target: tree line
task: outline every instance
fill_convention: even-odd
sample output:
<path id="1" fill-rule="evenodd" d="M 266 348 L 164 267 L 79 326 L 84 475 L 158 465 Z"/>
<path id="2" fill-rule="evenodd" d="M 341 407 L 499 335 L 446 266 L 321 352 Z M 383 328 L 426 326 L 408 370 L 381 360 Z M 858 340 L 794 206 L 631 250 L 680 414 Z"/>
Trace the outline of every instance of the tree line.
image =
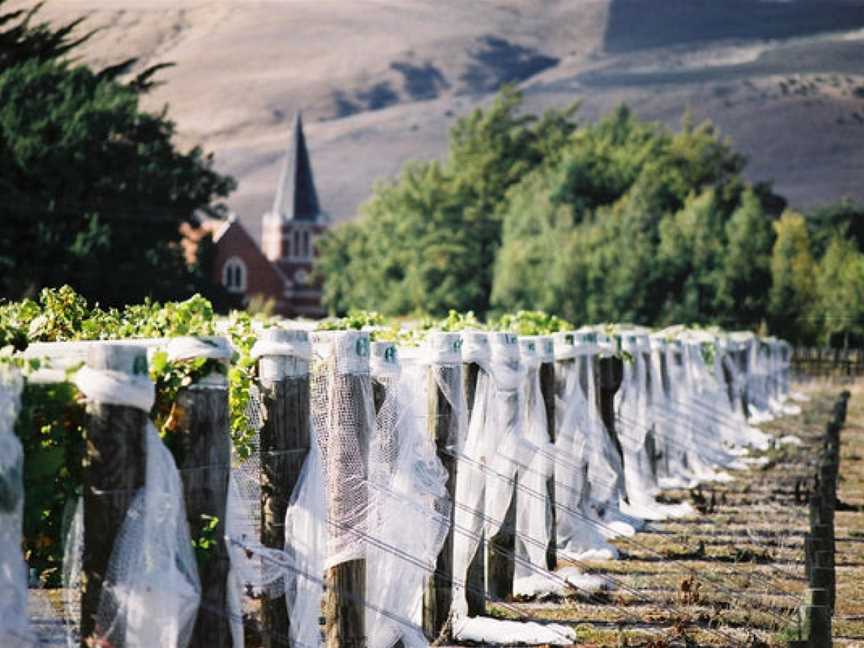
<path id="1" fill-rule="evenodd" d="M 696 124 L 687 116 L 678 132 L 639 119 L 624 105 L 594 123 L 578 122 L 578 103 L 537 116 L 522 113 L 520 92 L 505 87 L 495 102 L 460 119 L 450 131 L 449 152 L 443 161 L 409 162 L 395 179 L 379 183 L 356 220 L 334 228 L 319 244 L 318 272 L 324 282 L 325 304 L 334 315 L 370 307 L 389 315 L 445 314 L 451 309 L 474 312 L 483 317 L 524 309 L 540 309 L 580 324 L 621 321 L 659 326 L 679 322 L 768 331 L 799 343 L 860 343 L 864 328 L 864 206 L 845 201 L 806 213 L 795 212 L 767 183 L 752 184 L 744 178 L 746 159 L 708 122 Z"/>
<path id="2" fill-rule="evenodd" d="M 189 264 L 182 251 L 180 226 L 198 227 L 197 212 L 219 216 L 225 212 L 219 201 L 235 187 L 234 179 L 215 172 L 212 157 L 197 147 L 183 152 L 174 145 L 175 126 L 165 110 L 153 114 L 140 109 L 140 99 L 156 84 L 156 75 L 166 64 L 142 68 L 134 58 L 97 70 L 76 60 L 79 49 L 95 32 L 80 32 L 81 19 L 56 27 L 37 20 L 40 3 L 29 9 L 3 10 L 7 0 L 0 0 L 0 247 L 0 298 L 34 297 L 43 286 L 75 285 L 83 295 L 110 306 L 141 302 L 144 298 L 173 299 L 201 291 L 218 300 L 223 296 L 209 281 L 209 256 L 206 246 L 199 250 L 198 263 Z"/>

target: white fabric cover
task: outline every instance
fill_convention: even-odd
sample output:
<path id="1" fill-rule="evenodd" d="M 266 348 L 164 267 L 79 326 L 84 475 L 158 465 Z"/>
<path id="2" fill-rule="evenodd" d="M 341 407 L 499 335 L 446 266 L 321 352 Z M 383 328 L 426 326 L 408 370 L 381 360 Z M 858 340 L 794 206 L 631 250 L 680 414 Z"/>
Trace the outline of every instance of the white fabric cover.
<path id="1" fill-rule="evenodd" d="M 96 626 L 102 636 L 108 638 L 114 648 L 185 647 L 190 639 L 200 601 L 201 588 L 186 517 L 181 480 L 171 453 L 162 442 L 154 426 L 148 421 L 145 429 L 146 463 L 145 486 L 135 495 L 116 540 L 107 568 L 97 614 Z M 110 404 L 134 407 L 148 411 L 153 403 L 154 385 L 145 377 L 84 368 L 77 373 L 75 382 L 87 399 Z M 80 500 L 69 533 L 64 564 L 65 587 L 72 589 L 80 582 L 81 557 L 84 548 L 83 507 Z M 77 633 L 73 627 L 66 637 L 70 647 L 78 645 Z M 74 619 L 66 619 L 74 626 Z"/>
<path id="2" fill-rule="evenodd" d="M 14 432 L 14 426 L 20 407 L 22 380 L 17 370 L 7 365 L 0 364 L 0 645 L 10 648 L 21 648 L 35 644 L 35 638 L 27 617 L 27 570 L 21 551 L 22 515 L 24 498 L 23 485 L 23 452 L 21 444 Z"/>

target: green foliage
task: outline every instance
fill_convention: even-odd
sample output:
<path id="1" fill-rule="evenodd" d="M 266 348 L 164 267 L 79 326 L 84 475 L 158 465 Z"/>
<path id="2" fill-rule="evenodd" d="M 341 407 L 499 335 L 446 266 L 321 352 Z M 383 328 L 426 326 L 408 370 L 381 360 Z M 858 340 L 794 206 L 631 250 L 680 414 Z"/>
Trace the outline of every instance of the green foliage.
<path id="1" fill-rule="evenodd" d="M 14 428 L 24 447 L 24 483 L 25 501 L 23 525 L 24 550 L 30 567 L 36 569 L 44 583 L 53 586 L 60 584 L 63 555 L 64 520 L 68 515 L 67 504 L 76 500 L 81 484 L 81 469 L 84 445 L 84 430 L 85 410 L 74 386 L 68 383 L 47 384 L 26 384 L 22 396 L 22 407 Z"/>
<path id="2" fill-rule="evenodd" d="M 847 199 L 816 209 L 806 215 L 812 246 L 813 257 L 820 258 L 827 251 L 829 243 L 838 236 L 853 241 L 858 250 L 864 250 L 864 204 L 857 204 Z"/>
<path id="3" fill-rule="evenodd" d="M 524 336 L 549 335 L 553 333 L 574 330 L 573 325 L 557 316 L 541 311 L 531 311 L 521 310 L 515 313 L 506 314 L 491 323 L 490 327 L 496 330 L 511 332 Z"/>
<path id="4" fill-rule="evenodd" d="M 771 284 L 770 251 L 774 236 L 770 221 L 766 216 L 755 192 L 749 188 L 742 194 L 740 205 L 732 214 L 725 227 L 727 244 L 721 266 L 718 270 L 717 301 L 719 323 L 729 328 L 745 328 L 754 329 L 765 316 L 765 288 Z"/>
<path id="5" fill-rule="evenodd" d="M 776 236 L 771 259 L 772 282 L 768 306 L 771 330 L 781 336 L 796 340 L 813 341 L 818 330 L 819 323 L 811 309 L 817 301 L 816 282 L 816 264 L 810 250 L 810 241 L 805 218 L 800 214 L 788 210 L 774 225 Z"/>
<path id="6" fill-rule="evenodd" d="M 833 342 L 835 346 L 845 346 L 860 345 L 864 337 L 864 255 L 853 241 L 836 234 L 830 242 L 824 255 L 819 264 L 816 284 L 819 300 L 820 328 L 829 343 Z"/>
<path id="7" fill-rule="evenodd" d="M 787 216 L 774 227 L 786 204 L 766 183 L 751 185 L 742 177 L 746 160 L 707 122 L 696 126 L 688 114 L 679 132 L 639 120 L 623 105 L 595 123 L 578 126 L 570 119 L 575 108 L 548 113 L 537 121 L 520 113 L 520 96 L 509 89 L 489 109 L 477 111 L 457 123 L 452 132 L 446 162 L 409 163 L 395 182 L 378 186 L 359 221 L 337 228 L 324 240 L 318 270 L 325 280 L 325 302 L 334 313 L 372 307 L 386 314 L 425 315 L 472 310 L 483 317 L 537 309 L 580 325 L 608 321 L 629 321 L 661 326 L 675 322 L 713 324 L 727 328 L 761 330 L 769 323 L 771 331 L 797 342 L 813 340 L 823 322 L 835 336 L 857 331 L 857 262 L 841 273 L 836 262 L 826 264 L 824 283 L 831 307 L 815 297 L 816 264 L 836 237 L 851 241 L 849 250 L 864 251 L 864 207 L 846 201 L 814 211 L 791 229 Z M 523 331 L 544 329 L 531 322 L 506 320 L 496 325 Z"/>
<path id="8" fill-rule="evenodd" d="M 76 47 L 90 39 L 94 32 L 90 32 L 78 37 L 73 36 L 75 29 L 83 22 L 84 18 L 77 19 L 58 28 L 54 28 L 47 23 L 43 22 L 34 24 L 33 19 L 41 8 L 42 2 L 27 9 L 21 9 L 0 13 L 0 72 L 28 60 L 44 61 L 61 59 Z M 8 0 L 0 0 L 1 11 Z"/>
<path id="9" fill-rule="evenodd" d="M 84 408 L 72 384 L 39 385 L 27 384 L 23 397 L 23 409 L 15 427 L 25 448 L 24 480 L 27 497 L 24 532 L 30 562 L 51 585 L 57 583 L 62 555 L 62 525 L 65 504 L 79 490 L 83 435 Z M 42 289 L 38 299 L 0 304 L 0 331 L 4 336 L 4 343 L 22 350 L 31 342 L 46 342 L 190 336 L 210 336 L 216 333 L 214 312 L 211 303 L 198 294 L 182 302 L 162 304 L 150 301 L 121 309 L 94 307 L 67 285 L 57 289 Z M 250 353 L 254 338 L 250 316 L 238 312 L 231 320 L 228 333 L 238 351 L 229 373 L 232 434 L 238 454 L 243 457 L 248 456 L 253 428 L 246 409 L 255 375 L 255 363 Z M 176 418 L 174 407 L 178 391 L 215 372 L 226 372 L 223 363 L 210 359 L 195 359 L 170 362 L 164 352 L 157 352 L 150 361 L 149 372 L 156 385 L 156 400 L 151 415 L 169 447 Z M 38 362 L 33 361 L 28 368 L 38 368 Z"/>
<path id="10" fill-rule="evenodd" d="M 203 571 L 207 567 L 209 560 L 214 554 L 218 545 L 217 531 L 220 521 L 218 517 L 204 514 L 200 516 L 203 521 L 200 530 L 199 536 L 192 541 L 192 543 L 195 553 L 199 571 Z"/>
<path id="11" fill-rule="evenodd" d="M 540 118 L 517 113 L 522 99 L 517 91 L 506 89 L 489 109 L 479 109 L 459 120 L 451 132 L 449 156 L 445 162 L 410 163 L 393 182 L 379 184 L 358 221 L 332 229 L 319 243 L 318 273 L 325 278 L 324 301 L 331 312 L 338 314 L 372 305 L 385 315 L 410 314 L 440 316 L 452 309 L 484 313 L 488 309 L 494 263 L 501 236 L 501 211 L 507 191 L 533 169 L 553 158 L 575 128 L 571 118 L 575 108 L 550 112 Z"/>
<path id="12" fill-rule="evenodd" d="M 68 53 L 90 36 L 74 37 L 77 20 L 54 31 L 48 24 L 31 22 L 37 8 L 0 15 L 0 190 L 5 198 L 0 205 L 0 296 L 16 298 L 35 295 L 41 287 L 73 282 L 87 296 L 112 306 L 141 301 L 145 297 L 172 299 L 210 288 L 207 272 L 187 266 L 180 247 L 180 224 L 195 225 L 195 212 L 221 213 L 222 208 L 213 202 L 227 195 L 236 184 L 213 170 L 212 157 L 197 148 L 181 153 L 173 143 L 175 127 L 164 115 L 141 112 L 138 96 L 153 85 L 152 76 L 161 66 L 149 68 L 124 85 L 117 80 L 133 66 L 135 60 L 125 61 L 99 72 L 64 61 Z"/>
<path id="13" fill-rule="evenodd" d="M 346 317 L 338 318 L 331 318 L 323 320 L 317 325 L 317 330 L 322 331 L 361 330 L 370 328 L 383 326 L 386 320 L 380 313 L 373 311 L 355 310 L 350 310 Z"/>
<path id="14" fill-rule="evenodd" d="M 770 220 L 760 205 L 765 189 L 748 189 L 740 176 L 744 160 L 706 123 L 694 128 L 688 121 L 680 133 L 672 133 L 658 125 L 639 122 L 627 108 L 620 108 L 607 117 L 574 133 L 554 161 L 533 173 L 510 190 L 504 215 L 503 240 L 496 264 L 492 303 L 502 310 L 540 308 L 577 322 L 637 321 L 649 324 L 720 319 L 723 313 L 724 292 L 736 287 L 734 270 L 724 274 L 725 253 L 728 246 L 726 224 L 743 203 L 752 209 L 738 218 L 757 215 L 767 224 Z"/>
<path id="15" fill-rule="evenodd" d="M 257 335 L 253 327 L 253 317 L 244 312 L 235 311 L 231 313 L 227 333 L 235 351 L 228 371 L 229 393 L 229 405 L 232 439 L 235 452 L 241 460 L 248 458 L 254 449 L 253 441 L 256 432 L 255 423 L 250 417 L 250 406 L 253 390 L 257 376 L 257 363 L 250 352 L 257 339 Z"/>
<path id="16" fill-rule="evenodd" d="M 455 310 L 451 309 L 448 313 L 447 317 L 436 322 L 430 320 L 427 324 L 428 328 L 434 329 L 446 332 L 456 332 L 466 330 L 483 330 L 487 327 L 478 320 L 473 311 L 469 311 L 465 313 L 460 313 Z"/>

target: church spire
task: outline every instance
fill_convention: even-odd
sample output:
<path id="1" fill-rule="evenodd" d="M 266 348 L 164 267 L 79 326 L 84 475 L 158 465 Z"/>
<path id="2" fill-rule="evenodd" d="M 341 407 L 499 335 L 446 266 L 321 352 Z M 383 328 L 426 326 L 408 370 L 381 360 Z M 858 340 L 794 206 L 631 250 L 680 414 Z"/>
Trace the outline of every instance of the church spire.
<path id="1" fill-rule="evenodd" d="M 301 114 L 297 112 L 294 118 L 291 144 L 286 155 L 273 207 L 272 214 L 282 221 L 296 221 L 315 222 L 319 220 L 320 208 L 309 156 L 303 131 Z"/>

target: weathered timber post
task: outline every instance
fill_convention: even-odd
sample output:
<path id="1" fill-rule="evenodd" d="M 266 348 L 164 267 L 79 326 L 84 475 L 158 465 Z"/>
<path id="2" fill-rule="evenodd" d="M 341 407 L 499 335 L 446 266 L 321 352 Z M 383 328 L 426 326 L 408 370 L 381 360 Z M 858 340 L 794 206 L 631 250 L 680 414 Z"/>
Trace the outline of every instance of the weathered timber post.
<path id="1" fill-rule="evenodd" d="M 291 547 L 285 547 L 285 515 L 293 491 L 310 448 L 310 406 L 309 361 L 311 350 L 307 331 L 272 328 L 263 331 L 253 350 L 253 355 L 259 357 L 258 372 L 266 418 L 260 432 L 259 448 L 260 460 L 260 481 L 261 543 L 266 547 L 291 552 Z M 265 598 L 261 605 L 263 644 L 265 648 L 288 648 L 290 624 L 285 596 Z"/>
<path id="2" fill-rule="evenodd" d="M 198 564 L 202 590 L 200 604 L 189 648 L 230 648 L 232 644 L 228 596 L 228 581 L 230 561 L 226 539 L 226 514 L 230 472 L 231 442 L 229 424 L 227 365 L 231 353 L 225 338 L 175 338 L 169 343 L 167 351 L 170 359 L 176 362 L 204 357 L 214 361 L 213 373 L 179 391 L 173 409 L 174 420 L 172 449 L 182 481 L 188 524 L 193 542 L 205 538 L 213 542 L 203 558 L 199 555 Z"/>
<path id="3" fill-rule="evenodd" d="M 671 476 L 671 470 L 669 460 L 671 454 L 668 441 L 671 436 L 671 417 L 665 405 L 671 398 L 671 392 L 666 339 L 660 336 L 650 335 L 649 339 L 650 355 L 657 360 L 652 362 L 653 372 L 652 378 L 655 386 L 654 394 L 659 398 L 658 406 L 662 408 L 655 439 L 655 453 L 653 462 L 656 467 L 656 474 L 657 478 Z"/>
<path id="4" fill-rule="evenodd" d="M 507 468 L 514 474 L 511 487 L 511 497 L 498 532 L 487 543 L 486 571 L 487 591 L 492 598 L 502 600 L 512 596 L 513 590 L 515 564 L 514 559 L 516 532 L 516 506 L 519 476 L 517 471 Z M 497 380 L 493 396 L 500 401 L 494 406 L 500 408 L 501 416 L 499 423 L 503 428 L 497 432 L 503 436 L 508 429 L 521 435 L 521 419 L 519 385 L 502 385 Z M 520 365 L 518 339 L 515 334 L 495 332 L 489 334 L 491 355 L 493 363 L 508 367 L 512 371 L 518 371 Z M 504 458 L 512 464 L 518 458 L 510 456 Z M 491 478 L 499 481 L 503 478 L 496 475 Z M 495 519 L 496 513 L 487 511 Z"/>
<path id="5" fill-rule="evenodd" d="M 474 410 L 476 400 L 478 380 L 481 373 L 486 371 L 482 367 L 487 366 L 491 355 L 488 335 L 483 331 L 463 331 L 462 336 L 462 358 L 463 391 L 470 428 L 473 424 Z M 486 553 L 486 537 L 481 527 L 479 544 L 475 553 L 470 562 L 465 579 L 465 589 L 469 616 L 478 616 L 485 613 L 486 590 L 485 557 Z M 481 499 L 478 514 L 484 514 L 484 503 Z"/>
<path id="6" fill-rule="evenodd" d="M 398 374 L 399 366 L 397 355 L 397 349 L 393 342 L 370 342 L 370 370 L 374 408 L 375 414 L 379 414 L 386 400 L 388 390 L 392 385 L 392 378 Z"/>
<path id="7" fill-rule="evenodd" d="M 547 433 L 550 444 L 555 444 L 556 440 L 556 377 L 553 338 L 548 336 L 537 337 L 538 351 L 541 360 L 540 369 L 540 386 L 545 408 L 547 424 Z M 549 544 L 547 549 L 546 566 L 550 571 L 557 568 L 557 520 L 555 496 L 555 462 L 550 460 L 551 465 L 546 488 L 551 518 Z"/>
<path id="8" fill-rule="evenodd" d="M 429 360 L 427 390 L 428 435 L 434 441 L 438 457 L 447 471 L 447 491 L 451 501 L 455 503 L 458 457 L 454 454 L 458 441 L 460 412 L 454 409 L 463 399 L 463 370 L 461 356 L 462 341 L 459 333 L 432 332 L 428 339 Z M 451 509 L 449 530 L 435 564 L 435 573 L 428 579 L 423 598 L 423 630 L 429 641 L 435 641 L 444 632 L 453 601 L 455 510 L 455 504 Z M 472 601 L 472 594 L 468 591 L 468 600 Z"/>
<path id="9" fill-rule="evenodd" d="M 805 598 L 801 614 L 805 627 L 809 629 L 808 647 L 813 648 L 825 648 L 831 646 L 832 627 L 828 593 L 825 589 L 815 588 L 808 588 L 805 592 Z"/>
<path id="10" fill-rule="evenodd" d="M 112 644 L 123 640 L 122 630 L 116 630 L 117 636 L 103 634 L 110 629 L 95 627 L 104 578 L 116 539 L 123 524 L 130 504 L 138 490 L 145 485 L 146 465 L 146 448 L 145 429 L 149 412 L 139 408 L 88 400 L 85 451 L 83 462 L 83 500 L 84 538 L 80 633 L 82 648 L 87 647 L 100 640 L 106 640 Z M 87 365 L 91 370 L 115 372 L 129 376 L 147 376 L 146 350 L 142 347 L 106 344 L 90 348 Z"/>
<path id="11" fill-rule="evenodd" d="M 749 356 L 749 346 L 753 341 L 749 341 L 739 343 L 735 356 L 742 386 L 740 397 L 742 410 L 746 419 L 750 417 L 749 396 L 750 369 Z"/>
<path id="12" fill-rule="evenodd" d="M 325 426 L 329 441 L 324 460 L 325 464 L 328 524 L 332 544 L 336 550 L 347 552 L 348 558 L 328 568 L 325 575 L 326 589 L 324 607 L 326 648 L 363 648 L 366 644 L 365 607 L 366 562 L 364 557 L 353 557 L 352 545 L 361 544 L 366 522 L 365 516 L 369 495 L 364 479 L 368 474 L 368 453 L 374 407 L 369 369 L 370 342 L 368 333 L 360 331 L 316 332 L 313 338 L 325 360 L 316 370 L 316 382 L 321 381 L 313 390 L 313 406 L 323 410 L 312 415 L 326 418 Z M 364 469 L 358 474 L 358 452 Z"/>
<path id="13" fill-rule="evenodd" d="M 613 442 L 620 457 L 623 467 L 624 459 L 623 448 L 619 439 L 616 427 L 614 404 L 614 396 L 620 387 L 623 380 L 624 365 L 620 356 L 609 354 L 596 356 L 596 363 L 595 367 L 598 390 L 598 405 L 604 425 Z"/>

